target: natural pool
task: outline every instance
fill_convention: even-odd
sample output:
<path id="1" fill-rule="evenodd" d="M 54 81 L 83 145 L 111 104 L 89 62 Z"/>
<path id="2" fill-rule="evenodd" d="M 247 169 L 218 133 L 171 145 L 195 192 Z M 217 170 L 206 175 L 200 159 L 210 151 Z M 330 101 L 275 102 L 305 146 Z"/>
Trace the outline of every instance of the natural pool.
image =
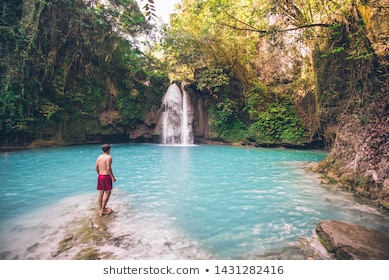
<path id="1" fill-rule="evenodd" d="M 310 162 L 318 162 L 327 156 L 326 152 L 312 151 L 199 145 L 187 146 L 171 146 L 140 144 L 117 144 L 112 146 L 113 169 L 117 179 L 109 205 L 116 212 L 109 230 L 118 236 L 131 233 L 132 246 L 126 248 L 106 247 L 116 259 L 250 259 L 260 258 L 281 259 L 329 258 L 316 241 L 314 231 L 317 223 L 322 220 L 336 219 L 389 231 L 388 218 L 381 211 L 352 195 L 322 184 L 317 176 L 304 170 Z M 47 148 L 0 154 L 1 193 L 0 198 L 0 259 L 53 259 L 52 251 L 65 234 L 70 221 L 90 213 L 97 205 L 95 161 L 101 152 L 100 145 Z"/>

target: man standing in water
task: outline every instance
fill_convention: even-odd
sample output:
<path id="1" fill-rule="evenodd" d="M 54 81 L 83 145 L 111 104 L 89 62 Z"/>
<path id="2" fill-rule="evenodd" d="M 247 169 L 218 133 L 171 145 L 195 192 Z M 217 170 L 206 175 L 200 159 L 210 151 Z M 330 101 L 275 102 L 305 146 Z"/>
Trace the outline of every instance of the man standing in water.
<path id="1" fill-rule="evenodd" d="M 97 190 L 99 190 L 98 200 L 99 206 L 99 214 L 100 216 L 109 214 L 113 211 L 110 208 L 106 207 L 113 187 L 113 183 L 116 179 L 112 171 L 112 157 L 110 154 L 111 150 L 111 146 L 108 144 L 103 144 L 101 147 L 104 153 L 98 157 L 96 163 L 96 171 L 98 174 Z"/>

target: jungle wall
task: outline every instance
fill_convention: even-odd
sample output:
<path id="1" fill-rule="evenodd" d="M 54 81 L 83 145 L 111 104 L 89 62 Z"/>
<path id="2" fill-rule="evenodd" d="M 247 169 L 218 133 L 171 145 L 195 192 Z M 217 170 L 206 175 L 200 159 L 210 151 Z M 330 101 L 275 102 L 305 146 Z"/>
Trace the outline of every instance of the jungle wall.
<path id="1" fill-rule="evenodd" d="M 388 77 L 389 55 L 389 1 L 365 1 L 365 4 L 357 7 L 350 14 L 348 21 L 340 25 L 328 44 L 339 50 L 325 57 L 322 52 L 315 53 L 316 59 L 315 68 L 317 72 L 317 83 L 319 94 L 319 107 L 320 131 L 326 142 L 331 148 L 328 158 L 319 165 L 317 170 L 325 173 L 329 181 L 373 200 L 378 204 L 389 208 L 389 81 Z"/>

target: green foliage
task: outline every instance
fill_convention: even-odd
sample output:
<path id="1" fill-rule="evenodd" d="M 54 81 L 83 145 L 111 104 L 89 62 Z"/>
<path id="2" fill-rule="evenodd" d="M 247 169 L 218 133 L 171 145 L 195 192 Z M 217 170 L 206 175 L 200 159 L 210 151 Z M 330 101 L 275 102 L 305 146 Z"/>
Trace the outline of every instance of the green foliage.
<path id="1" fill-rule="evenodd" d="M 222 88 L 225 88 L 229 83 L 230 78 L 229 75 L 225 69 L 220 67 L 213 67 L 209 68 L 203 69 L 199 71 L 198 72 L 195 77 L 195 81 L 198 90 L 202 91 L 206 89 L 211 94 L 217 94 L 221 92 Z"/>
<path id="2" fill-rule="evenodd" d="M 221 129 L 217 129 L 213 132 L 217 134 L 216 139 L 220 139 L 227 142 L 238 142 L 243 140 L 246 139 L 246 134 L 247 128 L 245 124 L 240 120 L 238 119 L 234 119 Z"/>
<path id="3" fill-rule="evenodd" d="M 120 125 L 130 125 L 143 119 L 148 102 L 154 105 L 161 96 L 159 92 L 162 83 L 166 83 L 166 75 L 161 75 L 153 68 L 155 64 L 133 45 L 132 41 L 136 36 L 149 33 L 151 26 L 142 14 L 135 0 L 116 0 L 108 1 L 113 5 L 105 5 L 94 1 L 72 0 L 60 0 L 44 1 L 34 0 L 32 1 L 2 1 L 0 19 L 1 51 L 0 68 L 1 72 L 0 81 L 0 129 L 1 141 L 15 139 L 20 135 L 30 134 L 32 138 L 44 135 L 53 136 L 59 135 L 67 139 L 80 139 L 89 133 L 96 133 L 99 129 L 99 115 L 106 111 L 118 112 L 123 115 L 124 124 L 113 123 L 107 129 L 112 132 L 120 128 Z M 144 82 L 151 79 L 151 75 L 156 86 L 145 87 Z M 125 95 L 133 90 L 140 92 L 136 99 L 131 95 Z M 131 35 L 124 39 L 122 34 Z M 145 75 L 139 75 L 142 71 Z"/>
<path id="4" fill-rule="evenodd" d="M 205 1 L 185 0 L 181 2 L 169 26 L 165 26 L 162 43 L 164 58 L 163 65 L 154 57 L 139 50 L 135 45 L 137 35 L 149 34 L 152 27 L 147 20 L 155 19 L 155 6 L 153 0 L 143 0 L 145 16 L 141 12 L 135 0 L 109 0 L 110 5 L 94 1 L 73 0 L 31 1 L 1 1 L 0 28 L 0 133 L 2 140 L 16 135 L 59 134 L 65 136 L 83 135 L 100 130 L 99 117 L 104 111 L 119 113 L 118 119 L 106 126 L 107 133 L 126 129 L 144 121 L 149 108 L 158 105 L 170 79 L 164 72 L 167 67 L 171 76 L 193 81 L 199 90 L 210 93 L 210 115 L 212 131 L 218 137 L 230 140 L 249 138 L 259 142 L 305 142 L 306 130 L 295 109 L 295 101 L 292 97 L 273 93 L 270 87 L 260 82 L 261 76 L 268 69 L 261 69 L 258 62 L 265 58 L 261 48 L 264 42 L 274 48 L 285 48 L 285 41 L 276 39 L 276 34 L 285 34 L 289 29 L 302 35 L 299 40 L 309 49 L 317 49 L 316 67 L 318 78 L 317 87 L 322 93 L 318 100 L 324 108 L 348 96 L 347 102 L 342 105 L 347 112 L 355 112 L 371 100 L 368 91 L 379 92 L 371 81 L 374 54 L 367 38 L 363 22 L 350 20 L 350 12 L 357 1 L 336 1 L 322 0 L 297 1 L 213 0 Z M 318 35 L 323 36 L 322 27 L 328 27 L 328 45 L 323 47 L 318 40 Z M 294 72 L 298 74 L 303 71 L 313 73 L 309 65 L 304 68 L 296 65 Z M 383 77 L 387 71 L 383 68 L 376 71 Z M 238 80 L 240 84 L 235 89 L 232 80 Z M 293 80 L 294 86 L 300 81 Z"/>
<path id="5" fill-rule="evenodd" d="M 162 45 L 165 54 L 171 67 L 170 70 L 179 76 L 183 73 L 187 75 L 187 78 L 192 79 L 191 75 L 195 75 L 199 69 L 211 69 L 216 65 L 228 65 L 229 72 L 233 73 L 242 78 L 246 84 L 247 79 L 245 77 L 247 70 L 243 65 L 251 60 L 255 57 L 257 37 L 253 34 L 232 29 L 219 24 L 223 20 L 231 21 L 228 13 L 245 15 L 251 12 L 241 5 L 232 1 L 219 1 L 182 1 L 179 12 L 171 18 L 170 27 L 165 29 Z"/>
<path id="6" fill-rule="evenodd" d="M 49 101 L 46 102 L 46 103 L 41 106 L 42 111 L 43 115 L 48 119 L 46 120 L 50 120 L 53 115 L 59 111 L 63 109 L 57 105 Z"/>
<path id="7" fill-rule="evenodd" d="M 210 110 L 211 128 L 211 137 L 217 139 L 221 139 L 225 141 L 231 141 L 229 142 L 239 141 L 245 138 L 246 129 L 246 125 L 239 118 L 239 109 L 234 101 L 227 98 L 222 101 L 216 103 L 212 105 Z"/>
<path id="8" fill-rule="evenodd" d="M 260 83 L 256 83 L 250 90 L 247 94 L 247 104 L 244 110 L 248 112 L 251 121 L 256 121 L 259 117 L 260 112 L 266 109 L 266 108 L 268 104 L 271 100 L 271 96 L 269 93 L 269 89 L 262 84 Z"/>
<path id="9" fill-rule="evenodd" d="M 227 91 L 232 89 L 229 79 L 224 73 L 222 69 L 216 68 L 201 70 L 196 76 L 197 88 L 201 90 L 208 89 L 209 92 L 213 92 L 214 102 L 210 110 L 211 126 L 211 137 L 228 141 L 244 141 L 247 139 L 261 143 L 285 143 L 302 144 L 308 142 L 308 130 L 297 113 L 293 97 L 283 94 L 278 94 L 271 91 L 270 88 L 261 83 L 257 83 L 251 87 L 246 93 L 246 102 L 244 107 L 239 107 L 238 100 L 232 98 L 232 94 Z M 213 87 L 218 88 L 223 88 L 223 94 L 219 94 Z M 244 113 L 249 115 L 247 120 Z"/>
<path id="10" fill-rule="evenodd" d="M 218 128 L 222 128 L 228 125 L 229 121 L 233 120 L 236 115 L 237 108 L 236 104 L 229 99 L 228 98 L 223 101 L 216 104 L 213 108 L 213 113 L 215 117 L 214 125 Z"/>
<path id="11" fill-rule="evenodd" d="M 337 1 L 323 0 L 296 1 L 212 0 L 206 1 L 184 0 L 180 5 L 165 31 L 163 46 L 172 72 L 179 72 L 196 81 L 199 90 L 206 90 L 213 95 L 212 122 L 217 135 L 222 135 L 233 121 L 238 120 L 248 127 L 248 137 L 257 141 L 296 142 L 304 142 L 319 130 L 322 122 L 319 118 L 321 106 L 329 106 L 349 96 L 343 105 L 346 112 L 355 112 L 370 100 L 368 91 L 377 92 L 372 86 L 370 73 L 374 58 L 374 52 L 366 35 L 366 27 L 359 17 L 360 5 L 366 5 L 365 1 Z M 286 62 L 277 69 L 277 62 L 272 61 L 272 52 L 293 56 L 295 52 L 301 55 L 301 59 L 297 59 L 290 71 Z M 230 83 L 234 78 L 241 82 L 240 89 L 235 89 Z M 224 72 L 215 65 L 229 70 L 229 81 L 223 78 Z M 309 137 L 300 115 L 310 128 Z M 275 95 L 271 89 L 276 87 L 283 89 L 276 91 L 282 94 Z M 285 79 L 278 73 L 288 71 Z M 386 68 L 380 67 L 381 74 L 387 73 Z M 316 49 L 320 51 L 313 53 L 313 60 L 310 51 Z M 286 45 L 295 44 L 294 50 Z M 331 121 L 337 118 L 329 115 Z M 330 110 L 325 111 L 332 114 Z"/>
<path id="12" fill-rule="evenodd" d="M 303 123 L 297 113 L 293 103 L 293 99 L 287 96 L 278 97 L 278 102 L 267 103 L 268 108 L 258 112 L 255 116 L 255 120 L 249 127 L 247 133 L 248 138 L 260 143 L 304 143 L 307 139 L 307 129 Z"/>

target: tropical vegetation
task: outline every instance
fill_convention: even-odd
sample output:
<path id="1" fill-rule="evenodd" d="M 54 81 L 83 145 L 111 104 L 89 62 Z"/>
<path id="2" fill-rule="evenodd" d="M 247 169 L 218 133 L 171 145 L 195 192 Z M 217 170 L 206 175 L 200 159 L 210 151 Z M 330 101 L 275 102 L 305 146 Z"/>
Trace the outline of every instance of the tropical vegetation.
<path id="1" fill-rule="evenodd" d="M 329 127 L 344 113 L 360 113 L 369 102 L 380 98 L 382 85 L 387 76 L 387 70 L 371 46 L 363 16 L 368 13 L 367 1 L 357 0 L 322 1 L 250 0 L 182 0 L 171 17 L 170 23 L 160 28 L 156 25 L 157 12 L 153 0 L 111 0 L 107 1 L 77 0 L 17 0 L 1 2 L 0 30 L 1 34 L 0 129 L 2 143 L 25 143 L 35 139 L 54 139 L 77 143 L 95 141 L 99 135 L 121 135 L 127 138 L 128 131 L 145 123 L 148 114 L 160 106 L 162 96 L 170 81 L 190 81 L 199 93 L 206 97 L 209 110 L 210 138 L 218 140 L 252 142 L 259 144 L 285 144 L 304 145 L 314 142 L 333 144 L 336 135 Z"/>

